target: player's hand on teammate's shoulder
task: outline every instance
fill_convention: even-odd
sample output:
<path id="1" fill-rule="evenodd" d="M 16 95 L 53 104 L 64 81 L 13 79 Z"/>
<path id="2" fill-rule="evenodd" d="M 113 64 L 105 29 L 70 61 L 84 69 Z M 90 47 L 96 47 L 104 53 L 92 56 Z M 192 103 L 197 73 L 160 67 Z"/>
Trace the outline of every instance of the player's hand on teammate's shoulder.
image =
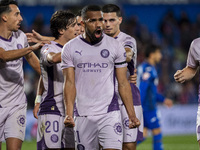
<path id="1" fill-rule="evenodd" d="M 44 41 L 41 42 L 39 42 L 31 46 L 30 46 L 32 50 L 33 51 L 34 51 L 39 49 L 47 43 Z"/>
<path id="2" fill-rule="evenodd" d="M 64 122 L 65 126 L 70 127 L 74 127 L 75 125 L 73 117 L 71 116 L 66 115 L 65 120 L 64 118 Z"/>
<path id="3" fill-rule="evenodd" d="M 132 117 L 130 118 L 129 119 L 129 128 L 135 128 L 139 127 L 141 123 L 140 122 L 138 118 L 136 117 Z"/>
<path id="4" fill-rule="evenodd" d="M 172 107 L 173 105 L 173 100 L 168 98 L 165 98 L 164 103 L 167 107 Z"/>

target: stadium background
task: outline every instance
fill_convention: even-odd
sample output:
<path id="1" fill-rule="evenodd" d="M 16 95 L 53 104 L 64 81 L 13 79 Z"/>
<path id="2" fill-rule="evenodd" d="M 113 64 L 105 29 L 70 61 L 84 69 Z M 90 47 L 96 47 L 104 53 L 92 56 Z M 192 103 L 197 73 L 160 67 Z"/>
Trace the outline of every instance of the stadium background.
<path id="1" fill-rule="evenodd" d="M 176 140 L 166 141 L 164 137 L 164 147 L 167 142 L 170 144 L 178 140 L 184 143 L 185 142 L 181 138 L 185 136 L 193 142 L 193 148 L 183 146 L 180 149 L 197 149 L 196 137 L 195 136 L 196 114 L 198 103 L 198 92 L 199 74 L 193 80 L 182 85 L 174 82 L 173 76 L 176 70 L 185 67 L 187 55 L 191 41 L 200 35 L 200 0 L 18 0 L 19 5 L 23 18 L 22 26 L 21 29 L 25 32 L 31 32 L 32 28 L 43 35 L 51 36 L 49 29 L 49 21 L 52 15 L 56 10 L 63 9 L 69 9 L 75 13 L 76 13 L 83 7 L 88 4 L 96 4 L 103 5 L 109 3 L 117 4 L 121 8 L 123 17 L 123 22 L 121 26 L 122 31 L 131 35 L 136 39 L 138 52 L 138 65 L 144 60 L 144 49 L 148 43 L 153 42 L 161 45 L 162 47 L 163 58 L 161 62 L 157 67 L 160 79 L 158 89 L 164 95 L 174 100 L 174 106 L 170 109 L 159 105 L 162 123 L 162 130 L 165 137 L 170 136 L 169 139 L 173 139 L 173 135 Z M 38 79 L 38 74 L 37 76 L 25 60 L 24 62 L 25 76 L 25 89 L 27 96 L 28 102 L 27 123 L 26 140 L 34 140 L 36 135 L 36 120 L 33 118 L 32 114 Z M 35 53 L 39 56 L 39 50 Z M 173 148 L 179 150 L 178 146 Z M 172 146 L 169 150 L 173 149 Z M 178 135 L 178 137 L 174 136 L 174 135 Z M 151 149 L 150 144 L 149 147 Z"/>

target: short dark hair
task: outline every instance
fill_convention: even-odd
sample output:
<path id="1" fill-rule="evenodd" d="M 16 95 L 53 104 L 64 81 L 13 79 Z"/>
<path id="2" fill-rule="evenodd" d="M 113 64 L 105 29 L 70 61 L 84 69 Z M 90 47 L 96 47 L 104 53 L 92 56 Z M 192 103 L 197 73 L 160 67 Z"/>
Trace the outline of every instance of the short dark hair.
<path id="1" fill-rule="evenodd" d="M 16 1 L 12 0 L 4 0 L 0 1 L 0 15 L 3 13 L 7 12 L 7 13 L 11 12 L 11 10 L 9 6 L 10 4 L 14 4 L 14 5 L 18 6 L 18 3 Z"/>
<path id="2" fill-rule="evenodd" d="M 154 44 L 150 44 L 146 47 L 145 52 L 145 57 L 148 58 L 149 58 L 150 54 L 156 52 L 157 50 L 161 50 L 161 47 L 158 45 Z"/>
<path id="3" fill-rule="evenodd" d="M 117 5 L 113 4 L 107 4 L 102 7 L 102 12 L 105 13 L 110 13 L 115 12 L 118 17 L 122 17 L 121 11 L 119 7 Z"/>
<path id="4" fill-rule="evenodd" d="M 50 29 L 52 33 L 53 36 L 57 39 L 58 39 L 60 35 L 59 30 L 63 29 L 67 29 L 66 27 L 72 24 L 75 20 L 76 19 L 74 14 L 68 11 L 62 10 L 58 11 L 56 11 L 52 16 L 50 22 Z"/>
<path id="5" fill-rule="evenodd" d="M 83 20 L 87 19 L 87 17 L 86 13 L 89 11 L 101 11 L 101 7 L 97 5 L 87 5 L 89 6 L 85 6 L 81 11 L 81 15 L 83 19 Z"/>

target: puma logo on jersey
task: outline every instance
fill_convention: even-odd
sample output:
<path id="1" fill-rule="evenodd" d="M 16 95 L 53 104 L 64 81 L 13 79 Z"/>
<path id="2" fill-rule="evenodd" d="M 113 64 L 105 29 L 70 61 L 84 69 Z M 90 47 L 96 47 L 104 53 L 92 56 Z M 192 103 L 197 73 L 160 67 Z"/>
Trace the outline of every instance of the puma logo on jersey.
<path id="1" fill-rule="evenodd" d="M 82 49 L 79 53 L 79 51 L 75 51 L 75 53 L 77 53 L 81 55 L 82 56 L 81 52 L 82 54 Z"/>

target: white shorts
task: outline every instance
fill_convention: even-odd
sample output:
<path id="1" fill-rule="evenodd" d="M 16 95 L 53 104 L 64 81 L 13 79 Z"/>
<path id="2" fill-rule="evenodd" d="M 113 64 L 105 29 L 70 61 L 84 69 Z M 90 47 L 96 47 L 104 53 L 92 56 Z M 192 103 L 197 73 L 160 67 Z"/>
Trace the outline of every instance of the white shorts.
<path id="1" fill-rule="evenodd" d="M 200 139 L 200 106 L 198 106 L 197 116 L 196 127 L 197 141 L 199 141 Z"/>
<path id="2" fill-rule="evenodd" d="M 38 118 L 37 140 L 37 149 L 40 150 L 48 149 L 64 148 L 73 148 L 75 147 L 74 134 L 73 128 L 71 128 L 65 127 L 64 122 L 64 117 L 56 115 L 47 114 L 45 115 L 40 115 Z"/>
<path id="3" fill-rule="evenodd" d="M 143 140 L 143 125 L 144 127 L 143 118 L 143 113 L 141 104 L 140 106 L 134 106 L 135 111 L 136 115 L 136 116 L 140 121 L 141 125 L 137 128 L 130 129 L 129 126 L 129 120 L 126 109 L 124 105 L 120 105 L 120 109 L 123 123 L 123 142 L 126 143 L 135 142 L 139 140 Z"/>
<path id="4" fill-rule="evenodd" d="M 24 141 L 25 134 L 26 122 L 26 116 L 27 104 L 21 104 L 23 105 L 11 106 L 13 107 L 0 108 L 0 143 L 8 138 L 16 138 L 21 140 Z"/>
<path id="5" fill-rule="evenodd" d="M 76 149 L 81 150 L 99 150 L 99 145 L 100 145 L 105 149 L 122 149 L 122 131 L 121 118 L 120 111 L 113 111 L 105 114 L 92 116 L 78 117 L 75 118 L 75 139 Z"/>

